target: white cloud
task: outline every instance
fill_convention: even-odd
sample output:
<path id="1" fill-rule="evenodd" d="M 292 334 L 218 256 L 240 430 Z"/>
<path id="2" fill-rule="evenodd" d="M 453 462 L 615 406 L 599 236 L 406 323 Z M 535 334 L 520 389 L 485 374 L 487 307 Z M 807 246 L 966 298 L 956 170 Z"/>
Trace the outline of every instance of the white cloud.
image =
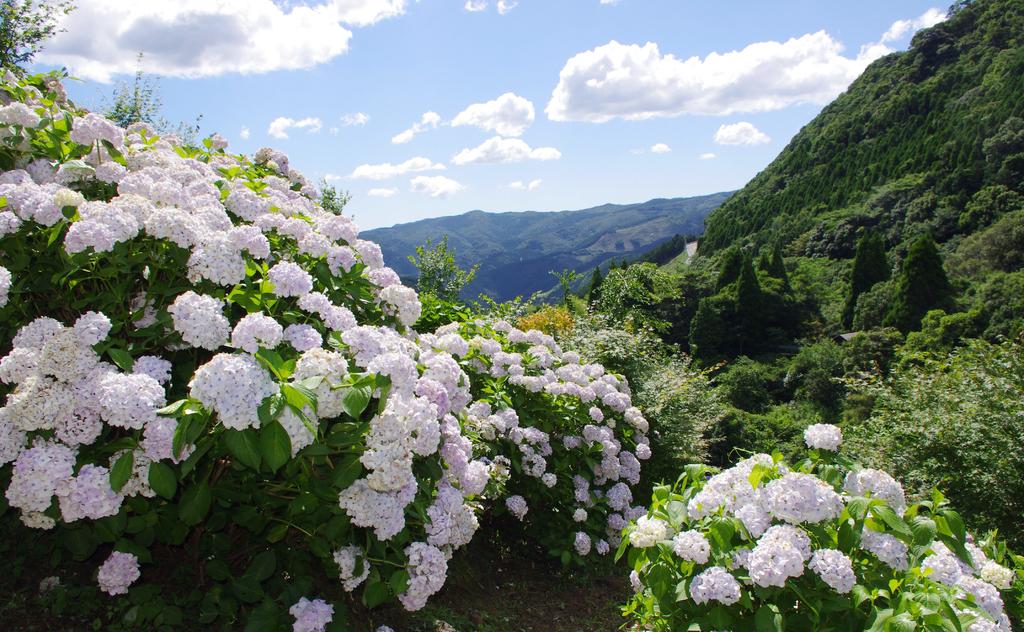
<path id="1" fill-rule="evenodd" d="M 526 143 L 520 139 L 495 136 L 474 148 L 465 148 L 452 158 L 452 164 L 461 165 L 480 163 L 504 163 L 519 162 L 527 160 L 538 160 L 542 161 L 560 159 L 561 153 L 553 147 L 546 147 L 532 148 Z"/>
<path id="2" fill-rule="evenodd" d="M 650 152 L 658 154 L 667 153 L 671 151 L 671 148 L 667 144 L 663 143 L 658 143 L 650 146 Z"/>
<path id="3" fill-rule="evenodd" d="M 411 191 L 420 193 L 424 193 L 435 198 L 444 198 L 450 195 L 463 191 L 465 187 L 456 181 L 444 176 L 416 176 L 410 180 Z"/>
<path id="4" fill-rule="evenodd" d="M 542 179 L 536 179 L 526 183 L 520 180 L 514 181 L 508 184 L 508 188 L 516 190 L 523 190 L 531 192 L 536 191 L 541 185 L 543 181 Z"/>
<path id="5" fill-rule="evenodd" d="M 361 179 L 382 180 L 412 172 L 417 172 L 446 169 L 442 163 L 435 163 L 424 157 L 415 157 L 396 165 L 391 163 L 371 164 L 364 164 L 357 167 L 353 172 L 350 177 L 354 179 Z"/>
<path id="6" fill-rule="evenodd" d="M 440 115 L 432 111 L 428 111 L 423 114 L 419 122 L 415 123 L 409 128 L 391 138 L 392 144 L 404 144 L 410 142 L 414 136 L 429 129 L 435 129 L 441 121 Z"/>
<path id="7" fill-rule="evenodd" d="M 700 154 L 699 159 L 702 160 L 708 160 L 716 158 L 716 154 L 711 152 L 708 152 Z"/>
<path id="8" fill-rule="evenodd" d="M 114 75 L 135 73 L 137 52 L 144 52 L 145 71 L 159 75 L 190 78 L 216 76 L 228 73 L 255 73 L 308 68 L 328 61 L 347 52 L 352 34 L 350 28 L 363 26 L 404 13 L 407 0 L 330 0 L 324 4 L 285 6 L 272 0 L 150 0 L 135 2 L 120 0 L 91 0 L 83 2 L 60 22 L 63 31 L 51 39 L 37 59 L 41 62 L 68 66 L 73 75 L 107 83 Z"/>
<path id="9" fill-rule="evenodd" d="M 499 0 L 497 4 L 497 10 L 499 14 L 504 15 L 512 10 L 517 7 L 518 3 L 517 1 L 509 0 Z"/>
<path id="10" fill-rule="evenodd" d="M 351 113 L 343 114 L 340 118 L 343 126 L 364 126 L 370 119 L 369 115 L 362 112 L 357 112 L 355 113 Z"/>
<path id="11" fill-rule="evenodd" d="M 742 49 L 723 53 L 713 52 L 702 58 L 695 56 L 685 59 L 662 53 L 656 43 L 622 44 L 616 41 L 579 53 L 567 61 L 545 110 L 550 120 L 604 122 L 617 118 L 637 120 L 686 114 L 718 115 L 776 110 L 799 103 L 825 104 L 835 98 L 875 59 L 892 51 L 885 43 L 919 28 L 932 25 L 943 18 L 937 10 L 930 10 L 917 19 L 894 23 L 880 42 L 863 46 L 855 56 L 843 54 L 844 46 L 823 30 L 780 42 L 768 41 L 753 43 Z"/>
<path id="12" fill-rule="evenodd" d="M 324 180 L 328 182 L 344 180 L 344 176 L 336 174 L 328 173 L 324 175 Z"/>
<path id="13" fill-rule="evenodd" d="M 603 5 L 613 5 L 618 4 L 620 0 L 600 0 L 600 4 Z"/>
<path id="14" fill-rule="evenodd" d="M 395 188 L 373 188 L 368 191 L 367 195 L 371 197 L 389 198 L 395 195 L 399 191 Z"/>
<path id="15" fill-rule="evenodd" d="M 268 128 L 267 133 L 272 137 L 279 139 L 286 139 L 289 137 L 287 131 L 292 128 L 299 129 L 306 129 L 308 133 L 318 133 L 322 128 L 322 123 L 319 118 L 309 117 L 297 120 L 287 117 L 278 117 L 271 122 Z"/>
<path id="16" fill-rule="evenodd" d="M 477 12 L 484 11 L 487 7 L 488 3 L 487 0 L 466 0 L 464 7 L 465 10 L 471 12 Z"/>
<path id="17" fill-rule="evenodd" d="M 250 129 L 247 127 L 243 126 L 239 134 L 240 138 L 244 140 L 244 139 L 248 139 L 250 136 Z"/>
<path id="18" fill-rule="evenodd" d="M 880 43 L 888 43 L 900 40 L 905 36 L 923 28 L 929 28 L 945 20 L 947 14 L 939 8 L 931 8 L 917 18 L 908 20 L 898 20 L 892 24 L 885 34 L 881 35 Z"/>
<path id="19" fill-rule="evenodd" d="M 748 122 L 738 122 L 733 124 L 724 124 L 719 127 L 714 136 L 714 140 L 717 144 L 724 145 L 753 145 L 766 143 L 770 142 L 770 138 L 764 133 L 759 130 L 752 124 Z"/>
<path id="20" fill-rule="evenodd" d="M 476 103 L 469 106 L 457 115 L 451 122 L 452 127 L 469 125 L 493 132 L 503 136 L 521 136 L 526 129 L 534 122 L 535 112 L 533 103 L 526 99 L 511 92 L 507 92 L 495 99 L 484 103 Z"/>

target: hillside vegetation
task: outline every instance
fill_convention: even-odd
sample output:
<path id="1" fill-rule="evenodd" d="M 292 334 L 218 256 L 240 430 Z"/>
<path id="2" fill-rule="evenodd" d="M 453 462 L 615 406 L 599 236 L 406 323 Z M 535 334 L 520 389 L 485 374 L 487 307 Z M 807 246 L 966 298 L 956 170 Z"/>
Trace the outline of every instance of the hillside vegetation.
<path id="1" fill-rule="evenodd" d="M 484 293 L 500 301 L 551 289 L 555 282 L 549 272 L 569 268 L 585 271 L 614 259 L 633 258 L 646 252 L 677 234 L 701 234 L 705 216 L 729 197 L 729 192 L 690 198 L 658 199 L 639 204 L 623 205 L 608 204 L 580 211 L 496 213 L 476 211 L 456 216 L 429 219 L 388 228 L 365 231 L 363 236 L 380 244 L 387 264 L 405 278 L 415 278 L 416 269 L 406 258 L 429 239 L 436 244 L 445 234 L 458 256 L 457 264 L 467 268 L 480 263 L 475 280 L 465 290 L 466 297 Z"/>

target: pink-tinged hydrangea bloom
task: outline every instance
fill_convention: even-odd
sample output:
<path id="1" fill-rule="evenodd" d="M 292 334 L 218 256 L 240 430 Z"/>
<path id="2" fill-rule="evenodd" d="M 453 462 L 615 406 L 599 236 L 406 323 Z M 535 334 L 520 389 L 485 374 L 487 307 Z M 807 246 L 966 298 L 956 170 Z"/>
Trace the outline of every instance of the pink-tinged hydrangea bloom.
<path id="1" fill-rule="evenodd" d="M 302 596 L 299 601 L 290 607 L 289 612 L 295 619 L 293 626 L 293 632 L 324 632 L 328 624 L 332 622 L 334 611 L 333 606 L 321 599 L 310 600 Z"/>
<path id="2" fill-rule="evenodd" d="M 703 571 L 694 577 L 689 586 L 690 597 L 698 604 L 703 604 L 712 601 L 717 601 L 725 605 L 731 605 L 739 601 L 741 594 L 741 588 L 739 582 L 724 567 L 714 566 Z"/>
<path id="3" fill-rule="evenodd" d="M 354 546 L 346 546 L 334 551 L 333 558 L 339 569 L 339 578 L 342 582 L 344 588 L 347 592 L 351 592 L 357 587 L 370 575 L 370 564 L 361 548 Z M 361 567 L 361 572 L 357 571 Z"/>
<path id="4" fill-rule="evenodd" d="M 299 297 L 309 293 L 313 290 L 313 281 L 311 276 L 297 264 L 288 261 L 284 261 L 277 264 L 270 269 L 268 275 L 269 279 L 274 286 L 274 293 L 282 297 Z"/>
<path id="5" fill-rule="evenodd" d="M 415 611 L 421 609 L 426 603 L 427 599 L 441 588 L 446 580 L 447 568 L 447 560 L 443 552 L 431 545 L 421 542 L 415 542 L 405 548 L 410 576 L 407 590 L 397 596 L 407 611 Z"/>
<path id="6" fill-rule="evenodd" d="M 256 354 L 260 348 L 273 349 L 281 342 L 284 334 L 283 328 L 275 319 L 260 313 L 253 313 L 245 316 L 236 324 L 232 333 L 231 342 L 232 346 L 252 354 Z"/>
<path id="7" fill-rule="evenodd" d="M 223 315 L 223 302 L 212 297 L 197 294 L 190 290 L 177 297 L 167 311 L 171 315 L 174 329 L 179 332 L 186 343 L 195 347 L 214 350 L 227 343 L 231 329 L 229 321 Z"/>
<path id="8" fill-rule="evenodd" d="M 692 530 L 677 533 L 673 538 L 673 550 L 675 554 L 685 560 L 699 564 L 705 564 L 709 560 L 710 554 L 710 544 L 706 537 L 698 531 Z"/>
<path id="9" fill-rule="evenodd" d="M 97 577 L 98 584 L 103 591 L 110 595 L 126 594 L 129 586 L 137 580 L 141 575 L 138 558 L 133 554 L 115 551 L 108 558 L 100 567 Z"/>
<path id="10" fill-rule="evenodd" d="M 221 423 L 226 427 L 238 430 L 259 426 L 258 408 L 264 399 L 279 392 L 278 386 L 268 371 L 251 356 L 246 354 L 222 354 L 215 356 L 208 362 L 197 369 L 193 378 L 189 384 L 190 394 L 208 409 L 217 413 Z"/>
<path id="11" fill-rule="evenodd" d="M 848 594 L 856 583 L 856 577 L 853 570 L 850 558 L 840 551 L 833 549 L 819 549 L 814 552 L 808 566 L 813 571 L 827 584 L 840 594 Z"/>
<path id="12" fill-rule="evenodd" d="M 887 473 L 876 469 L 860 469 L 847 474 L 844 484 L 844 490 L 852 496 L 868 496 L 884 500 L 901 517 L 905 512 L 907 505 L 904 491 L 900 483 Z"/>

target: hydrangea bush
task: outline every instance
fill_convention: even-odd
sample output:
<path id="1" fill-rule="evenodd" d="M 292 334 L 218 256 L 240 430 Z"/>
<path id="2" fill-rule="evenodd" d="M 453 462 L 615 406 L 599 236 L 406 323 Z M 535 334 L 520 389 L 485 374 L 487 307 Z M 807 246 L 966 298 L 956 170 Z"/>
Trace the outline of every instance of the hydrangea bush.
<path id="1" fill-rule="evenodd" d="M 163 563 L 188 570 L 202 597 L 196 618 L 203 623 L 256 617 L 268 630 L 294 616 L 296 629 L 325 629 L 339 605 L 312 598 L 313 578 L 326 575 L 371 607 L 395 597 L 409 610 L 417 610 L 444 585 L 449 557 L 473 538 L 482 511 L 510 512 L 566 563 L 610 551 L 626 523 L 645 511 L 634 506 L 631 486 L 639 481 L 641 461 L 650 456 L 646 420 L 632 404 L 626 380 L 580 360 L 542 332 L 518 330 L 504 321 L 453 323 L 426 335 L 413 331 L 422 304 L 348 218 L 322 210 L 313 188 L 281 153 L 264 148 L 252 158 L 226 153 L 226 141 L 214 135 L 196 149 L 157 135 L 143 123 L 123 129 L 68 102 L 56 76 L 18 80 L 8 74 L 0 91 L 0 473 L 6 503 L 28 528 L 46 530 L 77 559 L 96 561 L 98 585 L 111 596 L 130 592 L 146 581 L 148 566 Z"/>
<path id="2" fill-rule="evenodd" d="M 862 468 L 834 453 L 841 441 L 840 428 L 820 423 L 807 428 L 805 439 L 811 456 L 793 467 L 776 455 L 756 454 L 721 472 L 702 466 L 689 466 L 673 487 L 655 487 L 650 511 L 628 527 L 618 556 L 628 553 L 635 594 L 625 611 L 654 630 L 941 630 L 975 632 L 1010 631 L 1004 600 L 1012 604 L 1020 588 L 1015 572 L 1003 565 L 1006 549 L 991 540 L 978 543 L 966 530 L 962 520 L 937 491 L 926 501 L 908 505 L 902 485 L 883 471 Z"/>

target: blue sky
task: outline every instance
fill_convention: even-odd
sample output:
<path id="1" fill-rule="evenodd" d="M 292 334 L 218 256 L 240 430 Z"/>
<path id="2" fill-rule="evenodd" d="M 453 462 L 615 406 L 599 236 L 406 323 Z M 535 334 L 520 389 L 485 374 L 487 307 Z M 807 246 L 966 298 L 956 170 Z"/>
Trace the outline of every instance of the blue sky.
<path id="1" fill-rule="evenodd" d="M 203 133 L 218 132 L 230 140 L 231 151 L 251 152 L 268 145 L 285 151 L 302 172 L 353 193 L 349 210 L 364 229 L 477 209 L 493 211 L 578 209 L 608 202 L 624 203 L 737 189 L 768 164 L 797 131 L 879 54 L 905 48 L 914 30 L 940 20 L 942 4 L 915 0 L 703 2 L 674 0 L 521 0 L 516 4 L 494 0 L 332 0 L 276 2 L 269 0 L 78 0 L 79 8 L 40 59 L 40 69 L 64 64 L 85 81 L 68 86 L 76 101 L 95 108 L 134 67 L 134 53 L 143 50 L 146 70 L 158 76 L 168 120 L 191 120 L 201 113 Z M 420 120 L 424 129 L 402 144 L 392 140 Z"/>

